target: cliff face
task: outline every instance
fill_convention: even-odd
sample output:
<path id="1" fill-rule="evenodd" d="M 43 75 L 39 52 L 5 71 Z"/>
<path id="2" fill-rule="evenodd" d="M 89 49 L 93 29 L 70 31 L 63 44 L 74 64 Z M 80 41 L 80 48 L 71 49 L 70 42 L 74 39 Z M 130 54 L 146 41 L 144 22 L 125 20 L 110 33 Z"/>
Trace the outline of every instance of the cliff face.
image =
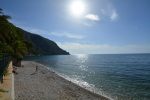
<path id="1" fill-rule="evenodd" d="M 25 31 L 21 29 L 24 35 L 25 40 L 31 43 L 32 45 L 32 52 L 31 50 L 30 54 L 41 55 L 69 55 L 69 52 L 67 52 L 59 47 L 55 42 L 41 36 L 36 34 L 33 34 L 29 32 Z"/>

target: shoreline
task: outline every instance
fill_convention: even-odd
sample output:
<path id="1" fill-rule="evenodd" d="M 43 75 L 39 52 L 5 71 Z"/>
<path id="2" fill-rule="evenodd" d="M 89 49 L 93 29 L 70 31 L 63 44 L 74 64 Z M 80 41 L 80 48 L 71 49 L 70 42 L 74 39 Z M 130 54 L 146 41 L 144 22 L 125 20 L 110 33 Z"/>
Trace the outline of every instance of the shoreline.
<path id="1" fill-rule="evenodd" d="M 74 82 L 74 79 L 69 78 L 67 75 L 61 74 L 48 67 L 46 67 L 48 66 L 40 63 L 41 62 L 31 61 L 32 62 L 37 64 L 43 67 L 51 72 L 56 73 L 54 74 L 59 75 L 57 76 L 62 78 L 62 80 L 64 80 L 68 81 L 77 86 L 83 89 L 88 92 L 92 93 L 93 94 L 97 94 L 95 95 L 101 96 L 109 100 L 115 100 L 111 98 L 106 95 L 105 96 L 102 92 L 100 93 L 98 89 L 96 90 L 93 89 L 95 88 L 90 86 L 88 87 L 92 89 L 87 89 L 89 88 L 82 84 L 79 84 L 75 82 L 76 80 Z"/>
<path id="2" fill-rule="evenodd" d="M 112 100 L 108 98 L 91 91 L 70 81 L 56 73 L 46 66 L 37 62 L 29 61 L 23 61 L 22 64 L 25 67 L 21 67 L 17 69 L 18 73 L 18 75 L 15 75 L 15 96 L 16 100 L 22 100 L 27 99 L 38 100 L 42 99 L 47 100 L 53 99 L 51 100 Z M 35 70 L 35 66 L 38 66 L 38 72 L 34 74 Z M 42 94 L 44 95 L 39 95 L 39 93 Z M 33 72 L 33 75 L 30 74 L 32 74 Z"/>

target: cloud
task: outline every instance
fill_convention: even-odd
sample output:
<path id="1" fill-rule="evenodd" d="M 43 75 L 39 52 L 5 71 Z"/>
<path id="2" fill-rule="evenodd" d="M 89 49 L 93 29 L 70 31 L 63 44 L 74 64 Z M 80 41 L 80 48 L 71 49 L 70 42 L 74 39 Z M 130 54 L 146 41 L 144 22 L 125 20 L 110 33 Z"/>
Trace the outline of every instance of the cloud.
<path id="1" fill-rule="evenodd" d="M 86 19 L 94 21 L 99 21 L 100 19 L 98 15 L 94 14 L 87 14 L 85 17 Z"/>
<path id="2" fill-rule="evenodd" d="M 87 11 L 82 17 L 83 21 L 82 22 L 83 25 L 90 27 L 94 25 L 96 25 L 96 23 L 103 21 L 110 20 L 108 21 L 114 22 L 112 21 L 117 21 L 117 20 L 119 16 L 119 12 L 118 14 L 117 10 L 113 4 L 111 0 L 100 0 L 96 2 L 99 2 L 99 6 L 97 7 L 95 8 L 97 9 L 90 9 L 90 12 L 88 9 Z"/>
<path id="3" fill-rule="evenodd" d="M 114 45 L 102 44 L 89 44 L 73 43 L 58 43 L 59 46 L 64 49 L 68 51 L 72 54 L 110 54 L 125 53 L 149 53 L 150 51 L 150 46 L 148 45 L 128 45 L 118 46 Z"/>
<path id="4" fill-rule="evenodd" d="M 114 10 L 113 10 L 111 15 L 110 18 L 112 21 L 116 20 L 118 17 L 118 15 L 116 11 Z"/>
<path id="5" fill-rule="evenodd" d="M 81 39 L 85 38 L 85 36 L 77 34 L 72 33 L 60 32 L 61 33 L 55 32 L 51 32 L 51 36 L 52 35 L 60 37 L 65 37 L 73 39 Z"/>
<path id="6" fill-rule="evenodd" d="M 111 21 L 114 21 L 118 19 L 119 15 L 115 9 L 114 7 L 110 6 L 107 8 L 105 8 L 101 9 L 101 14 L 103 17 L 107 17 L 110 18 Z"/>
<path id="7" fill-rule="evenodd" d="M 99 1 L 100 3 L 100 5 L 98 9 L 99 9 L 99 13 L 98 13 L 100 16 L 101 20 L 106 19 L 110 19 L 108 20 L 114 21 L 118 19 L 119 15 L 119 12 L 118 14 L 117 10 L 111 1 L 112 0 L 103 0 Z"/>

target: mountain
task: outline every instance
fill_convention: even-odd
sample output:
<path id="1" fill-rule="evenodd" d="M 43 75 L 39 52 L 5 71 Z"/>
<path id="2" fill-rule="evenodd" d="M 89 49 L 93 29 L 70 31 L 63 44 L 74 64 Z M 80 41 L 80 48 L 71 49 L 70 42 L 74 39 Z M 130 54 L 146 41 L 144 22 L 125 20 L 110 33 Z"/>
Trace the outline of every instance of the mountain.
<path id="1" fill-rule="evenodd" d="M 32 49 L 30 53 L 30 54 L 37 55 L 69 55 L 69 52 L 66 51 L 62 49 L 53 41 L 48 39 L 36 34 L 31 33 L 19 28 L 22 32 L 24 36 L 24 39 L 32 44 Z"/>

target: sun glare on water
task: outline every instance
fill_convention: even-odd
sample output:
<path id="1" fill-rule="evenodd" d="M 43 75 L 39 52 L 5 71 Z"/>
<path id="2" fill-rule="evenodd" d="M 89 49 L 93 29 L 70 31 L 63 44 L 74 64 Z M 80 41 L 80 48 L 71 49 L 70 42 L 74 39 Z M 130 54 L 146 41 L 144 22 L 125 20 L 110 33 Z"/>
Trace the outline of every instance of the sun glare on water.
<path id="1" fill-rule="evenodd" d="M 72 2 L 71 3 L 69 7 L 70 12 L 73 16 L 77 17 L 81 17 L 85 12 L 86 10 L 85 3 L 82 1 L 76 0 Z"/>

